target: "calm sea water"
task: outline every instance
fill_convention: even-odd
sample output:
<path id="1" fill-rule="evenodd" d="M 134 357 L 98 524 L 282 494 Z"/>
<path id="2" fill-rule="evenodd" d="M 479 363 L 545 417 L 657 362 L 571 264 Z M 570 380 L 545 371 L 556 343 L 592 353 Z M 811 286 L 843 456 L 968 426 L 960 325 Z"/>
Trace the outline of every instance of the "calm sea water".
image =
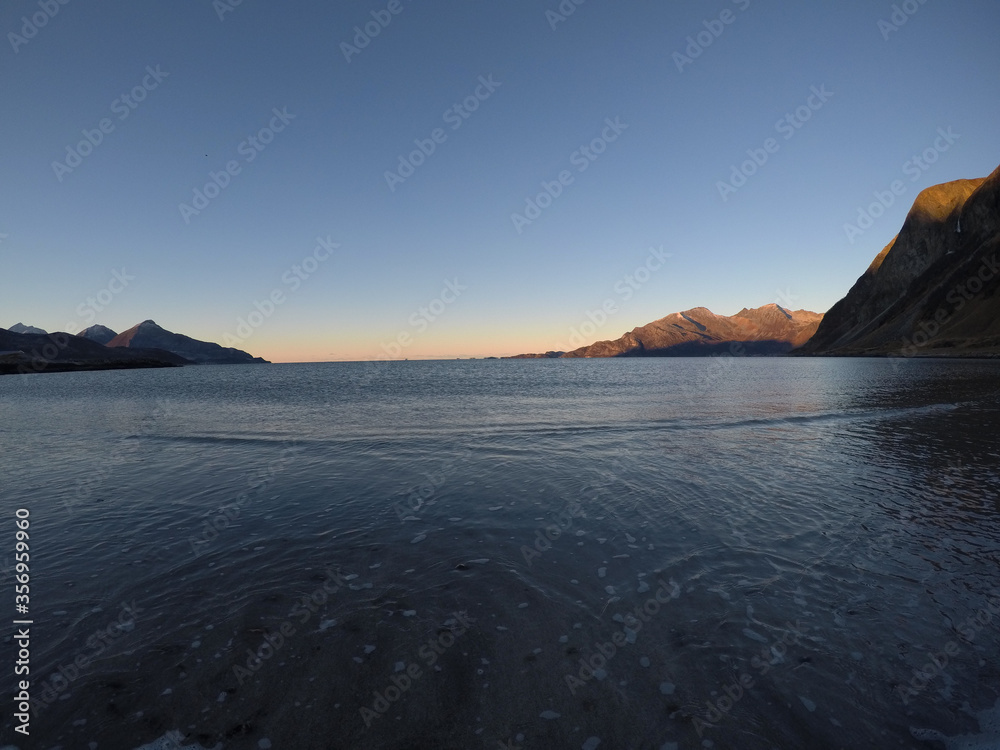
<path id="1" fill-rule="evenodd" d="M 27 748 L 419 748 L 1000 748 L 997 706 L 1000 687 L 1000 363 L 813 359 L 420 362 L 213 367 L 0 378 L 4 591 L 12 594 L 14 508 L 31 510 L 32 721 L 30 741 L 12 732 L 12 682 L 4 680 L 3 741 Z M 8 637 L 2 651 L 12 664 L 15 646 Z"/>

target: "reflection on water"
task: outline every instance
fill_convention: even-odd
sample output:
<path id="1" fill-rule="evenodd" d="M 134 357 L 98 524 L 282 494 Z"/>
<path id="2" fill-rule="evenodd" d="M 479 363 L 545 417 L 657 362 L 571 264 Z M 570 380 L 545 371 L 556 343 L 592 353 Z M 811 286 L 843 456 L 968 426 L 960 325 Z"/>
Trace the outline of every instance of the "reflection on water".
<path id="1" fill-rule="evenodd" d="M 229 748 L 688 748 L 859 748 L 963 746 L 962 734 L 992 748 L 986 711 L 998 702 L 999 591 L 998 362 L 767 359 L 741 360 L 670 359 L 297 365 L 74 374 L 0 379 L 3 496 L 8 507 L 29 507 L 33 518 L 33 689 L 37 713 L 31 747 L 135 749 L 146 743 Z"/>

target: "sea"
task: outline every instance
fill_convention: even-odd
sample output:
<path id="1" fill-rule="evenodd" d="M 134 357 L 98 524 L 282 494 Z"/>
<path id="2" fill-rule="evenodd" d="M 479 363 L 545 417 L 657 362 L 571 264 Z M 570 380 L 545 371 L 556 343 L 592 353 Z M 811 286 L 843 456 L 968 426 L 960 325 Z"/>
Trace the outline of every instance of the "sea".
<path id="1" fill-rule="evenodd" d="M 3 599 L 1 747 L 23 750 L 328 750 L 354 748 L 529 750 L 923 748 L 1000 749 L 1000 362 L 970 359 L 713 358 L 417 361 L 227 366 L 0 377 L 0 551 Z M 15 558 L 18 520 L 30 558 L 19 570 Z M 21 614 L 14 609 L 17 575 L 30 581 Z M 25 649 L 30 673 L 14 676 Z"/>

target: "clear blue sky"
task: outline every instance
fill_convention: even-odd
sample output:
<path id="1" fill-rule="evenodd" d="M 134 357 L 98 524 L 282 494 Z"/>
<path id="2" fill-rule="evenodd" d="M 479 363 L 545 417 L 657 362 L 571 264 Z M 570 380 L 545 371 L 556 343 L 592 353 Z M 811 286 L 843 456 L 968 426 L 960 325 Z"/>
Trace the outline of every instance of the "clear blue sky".
<path id="1" fill-rule="evenodd" d="M 239 346 L 269 359 L 291 361 L 374 358 L 402 332 L 401 357 L 498 355 L 555 348 L 608 299 L 618 308 L 588 339 L 608 339 L 674 311 L 703 305 L 722 315 L 773 302 L 823 312 L 839 299 L 897 230 L 919 189 L 952 179 L 985 176 L 1000 164 L 999 6 L 995 0 L 908 0 L 906 23 L 891 31 L 892 3 L 865 1 L 715 0 L 656 4 L 586 0 L 561 22 L 558 2 L 415 2 L 339 2 L 245 0 L 229 12 L 222 1 L 93 3 L 46 1 L 8 0 L 0 11 L 0 264 L 0 327 L 22 321 L 52 330 L 98 322 L 121 331 L 145 319 L 199 338 L 220 341 L 276 289 L 283 295 L 270 316 L 253 317 Z M 850 242 L 843 227 L 897 179 L 907 190 L 864 234 Z M 572 179 L 532 223 L 515 225 L 511 217 L 565 170 Z M 197 216 L 178 207 L 232 161 L 238 171 Z M 769 158 L 735 193 L 718 189 L 750 149 Z M 386 180 L 417 138 L 435 149 L 403 182 Z M 77 164 L 67 152 L 106 119 L 102 141 L 70 172 L 52 163 Z M 796 130 L 776 123 L 810 102 L 811 86 L 831 92 Z M 650 258 L 651 246 L 671 255 L 642 285 L 622 281 Z M 391 19 L 362 50 L 344 49 L 373 15 Z M 713 41 L 688 63 L 678 57 L 702 31 Z M 913 155 L 946 145 L 926 170 L 908 163 Z M 574 152 L 602 135 L 607 137 L 594 161 Z M 247 140 L 271 124 L 282 127 L 267 144 Z M 462 116 L 451 108 L 472 96 L 477 109 Z M 316 243 L 318 236 L 340 245 L 331 252 Z M 938 128 L 961 136 L 944 142 Z M 109 281 L 124 269 L 128 283 Z"/>

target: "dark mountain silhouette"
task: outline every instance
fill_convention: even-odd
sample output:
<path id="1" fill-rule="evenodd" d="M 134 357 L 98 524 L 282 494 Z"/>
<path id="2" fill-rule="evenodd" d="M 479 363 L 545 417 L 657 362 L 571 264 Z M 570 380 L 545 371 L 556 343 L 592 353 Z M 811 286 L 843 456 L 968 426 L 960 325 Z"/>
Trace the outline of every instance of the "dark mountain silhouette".
<path id="1" fill-rule="evenodd" d="M 23 324 L 19 322 L 10 328 L 9 330 L 14 333 L 41 334 L 45 334 L 48 332 L 43 329 Z"/>
<path id="2" fill-rule="evenodd" d="M 789 311 L 775 303 L 753 309 L 744 309 L 732 316 L 719 316 L 702 307 L 672 314 L 627 333 L 614 341 L 601 341 L 566 353 L 550 352 L 544 355 L 521 355 L 515 358 L 544 358 L 556 356 L 566 358 L 623 357 L 702 356 L 725 352 L 752 355 L 780 355 L 804 344 L 816 330 L 823 316 L 809 311 Z"/>
<path id="3" fill-rule="evenodd" d="M 960 180 L 931 187 L 919 193 L 898 235 L 879 254 L 847 294 L 829 310 L 815 334 L 796 354 L 926 356 L 1000 356 L 1000 188 L 1000 167 L 988 177 L 974 180 Z"/>
<path id="4" fill-rule="evenodd" d="M 122 347 L 155 348 L 171 352 L 199 364 L 234 364 L 267 363 L 263 358 L 255 357 L 244 351 L 233 348 L 227 348 L 215 343 L 200 341 L 184 335 L 171 332 L 159 326 L 153 320 L 147 320 L 117 335 L 106 345 L 110 348 Z"/>
<path id="5" fill-rule="evenodd" d="M 192 363 L 188 360 L 166 351 L 146 349 L 109 349 L 99 343 L 80 337 L 61 332 L 46 334 L 17 333 L 6 329 L 0 329 L 0 374 L 54 372 L 151 367 L 169 367 Z"/>
<path id="6" fill-rule="evenodd" d="M 76 335 L 96 342 L 105 345 L 118 335 L 115 331 L 102 325 L 97 324 L 87 328 Z"/>

